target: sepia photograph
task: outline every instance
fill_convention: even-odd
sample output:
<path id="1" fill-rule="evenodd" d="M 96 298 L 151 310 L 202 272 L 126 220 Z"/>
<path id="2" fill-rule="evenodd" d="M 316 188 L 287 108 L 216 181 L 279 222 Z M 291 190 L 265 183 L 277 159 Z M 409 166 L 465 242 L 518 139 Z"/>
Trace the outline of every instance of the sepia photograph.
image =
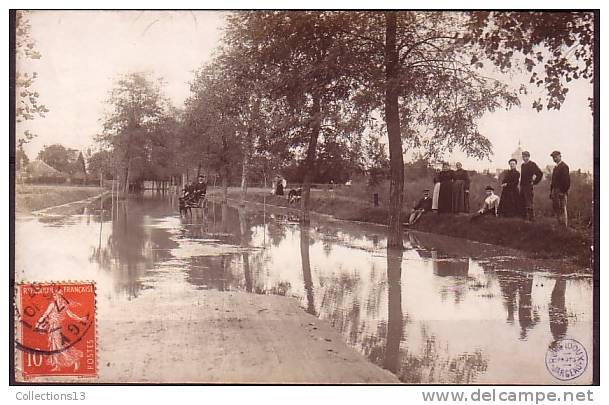
<path id="1" fill-rule="evenodd" d="M 11 385 L 64 384 L 461 385 L 599 385 L 599 26 L 600 10 L 10 10 L 11 241 L 9 354 Z"/>

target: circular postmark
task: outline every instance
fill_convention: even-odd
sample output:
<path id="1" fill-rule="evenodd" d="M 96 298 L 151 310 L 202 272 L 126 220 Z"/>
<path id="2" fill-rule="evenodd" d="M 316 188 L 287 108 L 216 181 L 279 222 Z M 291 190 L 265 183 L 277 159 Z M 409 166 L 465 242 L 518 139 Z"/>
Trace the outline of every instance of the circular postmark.
<path id="1" fill-rule="evenodd" d="M 551 375 L 558 379 L 563 381 L 572 380 L 580 376 L 586 371 L 588 363 L 588 357 L 586 349 L 581 343 L 574 339 L 562 339 L 552 343 L 548 348 L 545 359 L 546 366 Z"/>

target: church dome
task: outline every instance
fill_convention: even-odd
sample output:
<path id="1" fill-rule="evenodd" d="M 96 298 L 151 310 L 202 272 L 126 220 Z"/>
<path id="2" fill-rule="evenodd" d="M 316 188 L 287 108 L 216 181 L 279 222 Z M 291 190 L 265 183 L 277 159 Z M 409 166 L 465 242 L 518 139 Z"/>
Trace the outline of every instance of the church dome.
<path id="1" fill-rule="evenodd" d="M 522 152 L 525 150 L 521 147 L 521 143 L 519 139 L 518 144 L 518 146 L 515 151 L 511 154 L 511 159 L 516 159 L 517 162 L 520 163 L 522 162 Z"/>

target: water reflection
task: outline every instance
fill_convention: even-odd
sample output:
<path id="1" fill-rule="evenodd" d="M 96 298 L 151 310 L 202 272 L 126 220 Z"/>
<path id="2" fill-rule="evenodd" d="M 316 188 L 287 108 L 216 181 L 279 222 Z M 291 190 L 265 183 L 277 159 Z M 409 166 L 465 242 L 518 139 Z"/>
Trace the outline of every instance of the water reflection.
<path id="1" fill-rule="evenodd" d="M 155 272 L 160 270 L 184 273 L 183 281 L 193 288 L 285 295 L 297 300 L 304 310 L 327 321 L 341 332 L 346 342 L 380 366 L 389 370 L 407 383 L 555 383 L 546 371 L 544 363 L 531 354 L 546 350 L 550 343 L 564 337 L 573 337 L 591 348 L 592 288 L 591 278 L 531 272 L 518 261 L 488 259 L 476 260 L 481 246 L 430 235 L 408 233 L 408 250 L 396 251 L 385 248 L 384 228 L 354 224 L 313 221 L 310 226 L 301 225 L 289 215 L 212 203 L 202 215 L 180 217 L 169 196 L 144 196 L 136 199 L 108 201 L 91 208 L 82 216 L 20 220 L 16 231 L 40 235 L 43 240 L 56 240 L 64 249 L 51 251 L 49 246 L 20 246 L 16 256 L 32 259 L 37 256 L 49 261 L 60 254 L 70 258 L 69 266 L 87 268 L 89 278 L 108 277 L 114 289 L 129 300 L 137 299 L 144 289 L 155 288 Z M 37 267 L 30 261 L 22 266 L 27 269 Z M 99 277 L 92 273 L 91 264 L 99 271 Z"/>
<path id="2" fill-rule="evenodd" d="M 401 279 L 403 254 L 402 250 L 391 249 L 387 248 L 387 282 L 388 286 L 387 290 L 388 300 L 387 335 L 386 343 L 384 363 L 385 368 L 397 374 L 400 370 L 400 345 L 402 341 L 403 333 L 402 296 Z"/>
<path id="3" fill-rule="evenodd" d="M 310 232 L 309 225 L 302 223 L 300 226 L 300 249 L 302 269 L 304 288 L 306 292 L 306 311 L 312 315 L 316 315 L 312 276 L 310 262 L 310 252 L 309 248 L 310 244 Z M 326 251 L 326 244 L 324 242 L 324 251 Z"/>
<path id="4" fill-rule="evenodd" d="M 515 308 L 517 304 L 518 316 L 518 321 L 520 328 L 520 339 L 526 339 L 528 331 L 534 327 L 539 321 L 539 316 L 536 311 L 532 308 L 532 299 L 533 275 L 517 272 L 498 271 L 496 274 L 500 287 L 505 307 L 507 311 L 507 323 L 514 323 Z"/>
<path id="5" fill-rule="evenodd" d="M 567 281 L 564 276 L 559 275 L 556 279 L 551 295 L 550 304 L 548 308 L 549 314 L 549 320 L 550 330 L 554 340 L 555 341 L 565 338 L 567 333 L 568 321 L 565 298 Z"/>

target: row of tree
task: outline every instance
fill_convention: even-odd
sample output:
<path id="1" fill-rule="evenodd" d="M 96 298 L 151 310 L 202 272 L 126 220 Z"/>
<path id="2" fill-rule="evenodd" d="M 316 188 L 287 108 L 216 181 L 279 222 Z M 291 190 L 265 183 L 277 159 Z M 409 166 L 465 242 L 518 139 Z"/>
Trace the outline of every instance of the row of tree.
<path id="1" fill-rule="evenodd" d="M 37 159 L 41 160 L 55 169 L 65 174 L 75 176 L 86 177 L 87 173 L 87 165 L 85 162 L 85 157 L 81 151 L 66 147 L 60 144 L 53 144 L 44 147 L 38 152 Z M 30 160 L 22 147 L 18 147 L 16 155 L 16 170 L 23 170 L 29 164 Z M 95 164 L 93 164 L 92 168 L 95 168 Z"/>
<path id="2" fill-rule="evenodd" d="M 342 161 L 371 166 L 383 164 L 384 137 L 388 138 L 390 184 L 388 246 L 402 246 L 401 211 L 403 200 L 405 148 L 421 151 L 426 158 L 440 157 L 458 147 L 470 156 L 484 158 L 493 152 L 491 142 L 478 131 L 477 120 L 485 113 L 519 104 L 519 95 L 527 92 L 527 83 L 513 84 L 508 73 L 527 72 L 529 85 L 543 88 L 546 95 L 533 103 L 535 109 L 559 109 L 568 91 L 567 83 L 574 79 L 593 80 L 593 13 L 494 12 L 252 11 L 234 12 L 227 17 L 225 35 L 214 59 L 196 72 L 191 84 L 191 94 L 182 110 L 173 109 L 161 92 L 162 84 L 141 73 L 131 73 L 119 79 L 109 101 L 112 107 L 99 140 L 109 152 L 106 165 L 117 170 L 125 189 L 134 178 L 165 178 L 178 175 L 191 168 L 219 174 L 225 191 L 232 177 L 240 175 L 243 200 L 252 174 L 271 175 L 287 165 L 297 163 L 303 186 L 301 221 L 309 222 L 310 186 L 318 174 L 319 161 Z"/>

